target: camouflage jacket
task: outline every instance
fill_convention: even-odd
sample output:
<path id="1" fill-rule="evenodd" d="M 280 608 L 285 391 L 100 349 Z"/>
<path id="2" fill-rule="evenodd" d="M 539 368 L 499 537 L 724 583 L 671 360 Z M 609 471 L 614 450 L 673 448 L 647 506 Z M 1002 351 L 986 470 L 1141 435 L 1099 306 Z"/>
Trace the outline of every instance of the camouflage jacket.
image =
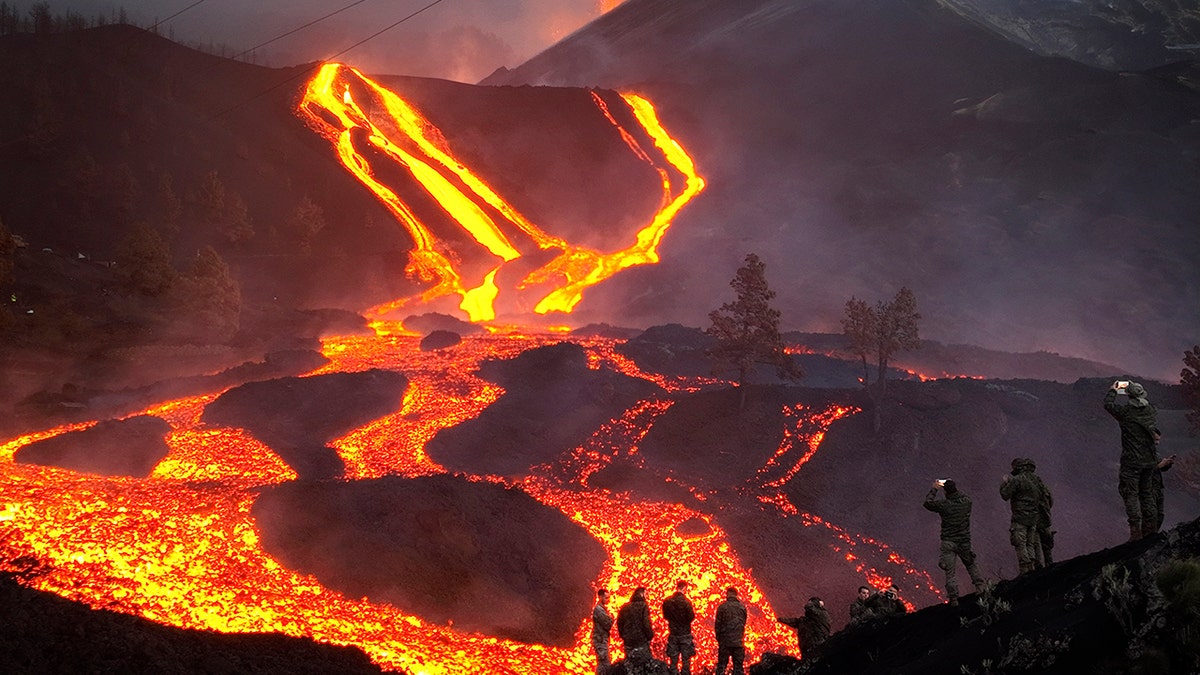
<path id="1" fill-rule="evenodd" d="M 632 600 L 620 608 L 616 621 L 618 633 L 627 649 L 648 644 L 654 636 L 648 604 L 643 600 Z"/>
<path id="2" fill-rule="evenodd" d="M 1011 504 L 1011 524 L 1026 527 L 1034 527 L 1038 525 L 1040 516 L 1040 508 L 1044 498 L 1042 484 L 1034 472 L 1034 464 L 1027 460 L 1018 460 L 1011 477 L 1000 485 L 1000 496 Z"/>
<path id="3" fill-rule="evenodd" d="M 691 602 L 680 592 L 676 592 L 667 598 L 662 604 L 663 617 L 668 621 L 669 634 L 678 636 L 691 635 L 691 625 L 695 617 L 694 609 Z"/>
<path id="4" fill-rule="evenodd" d="M 614 620 L 605 607 L 598 603 L 594 608 L 592 617 L 593 623 L 592 640 L 595 642 L 607 643 L 609 639 L 610 633 Z"/>
<path id="5" fill-rule="evenodd" d="M 717 639 L 718 645 L 739 647 L 744 645 L 744 636 L 747 617 L 747 611 L 743 603 L 735 598 L 729 598 L 719 606 L 716 613 L 714 631 Z"/>
<path id="6" fill-rule="evenodd" d="M 972 503 L 969 497 L 960 490 L 942 499 L 937 498 L 938 490 L 934 488 L 929 491 L 923 505 L 928 510 L 938 513 L 941 517 L 941 540 L 957 543 L 970 543 L 970 518 Z"/>
<path id="7" fill-rule="evenodd" d="M 1156 447 L 1156 435 L 1160 433 L 1156 424 L 1156 408 L 1148 402 L 1143 406 L 1116 403 L 1117 392 L 1111 388 L 1105 396 L 1103 405 L 1106 411 L 1117 420 L 1120 428 L 1121 455 L 1120 464 L 1140 468 L 1150 468 L 1156 466 L 1159 460 Z"/>

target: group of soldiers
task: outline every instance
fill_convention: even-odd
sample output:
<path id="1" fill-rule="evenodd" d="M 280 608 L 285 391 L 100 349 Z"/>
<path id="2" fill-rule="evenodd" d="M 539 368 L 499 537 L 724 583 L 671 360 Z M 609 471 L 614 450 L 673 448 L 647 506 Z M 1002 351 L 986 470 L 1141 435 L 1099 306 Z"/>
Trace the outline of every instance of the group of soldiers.
<path id="1" fill-rule="evenodd" d="M 690 675 L 692 659 L 696 652 L 692 629 L 695 613 L 692 603 L 686 596 L 687 582 L 680 579 L 676 586 L 676 591 L 662 602 L 662 613 L 668 624 L 666 655 L 673 673 Z M 714 631 L 718 646 L 717 675 L 723 675 L 732 660 L 732 673 L 742 675 L 745 653 L 744 641 L 747 612 L 745 605 L 740 601 L 737 588 L 729 587 L 726 591 L 726 600 L 718 606 L 714 624 Z M 619 609 L 615 621 L 619 636 L 623 643 L 627 664 L 646 664 L 652 660 L 650 644 L 654 634 L 644 587 L 638 587 L 632 594 L 629 601 Z M 607 609 L 608 591 L 602 588 L 597 595 L 597 602 L 593 610 L 592 644 L 597 658 L 597 673 L 602 675 L 610 667 L 609 641 L 614 619 Z"/>
<path id="2" fill-rule="evenodd" d="M 609 642 L 614 622 L 624 647 L 627 665 L 648 664 L 652 659 L 650 644 L 654 634 L 645 587 L 637 587 L 614 618 L 608 610 L 609 591 L 599 590 L 593 612 L 592 644 L 597 660 L 597 674 L 603 675 L 611 665 Z M 677 675 L 690 675 L 692 658 L 697 653 L 691 628 L 697 614 L 685 593 L 689 584 L 681 579 L 676 585 L 676 591 L 662 602 L 662 615 L 668 625 L 666 654 L 671 672 Z M 713 629 L 718 646 L 716 675 L 725 675 L 727 666 L 732 666 L 731 674 L 744 675 L 745 648 L 744 644 L 747 610 L 739 598 L 737 588 L 731 587 L 726 590 L 726 600 L 717 607 Z M 779 622 L 796 630 L 799 647 L 803 658 L 815 656 L 831 633 L 832 620 L 822 598 L 814 596 L 805 604 L 803 616 L 778 618 Z M 894 585 L 878 593 L 868 586 L 859 586 L 857 597 L 850 606 L 851 625 L 906 613 L 908 608 L 898 597 L 898 588 Z"/>
<path id="3" fill-rule="evenodd" d="M 1162 472 L 1170 468 L 1175 457 L 1160 458 L 1156 449 L 1161 435 L 1156 423 L 1156 409 L 1148 400 L 1144 386 L 1135 382 L 1116 381 L 1104 397 L 1104 408 L 1120 425 L 1122 449 L 1118 485 L 1129 523 L 1131 542 L 1159 531 L 1163 521 L 1163 493 Z M 1052 493 L 1036 472 L 1034 460 L 1020 457 L 1011 460 L 1011 472 L 1000 478 L 999 495 L 1011 505 L 1010 542 L 1016 553 L 1020 575 L 1051 563 L 1055 532 L 1051 526 Z M 941 517 L 939 566 L 945 573 L 945 586 L 950 606 L 960 602 L 956 568 L 960 559 L 978 593 L 986 586 L 971 545 L 970 520 L 972 501 L 951 479 L 936 480 L 925 498 L 924 507 Z M 696 650 L 692 634 L 695 610 L 685 594 L 687 581 L 678 581 L 675 592 L 662 602 L 662 613 L 668 625 L 666 653 L 673 674 L 689 675 Z M 744 640 L 747 612 L 736 588 L 730 587 L 716 613 L 713 629 L 718 644 L 717 675 L 724 675 L 731 661 L 733 674 L 742 675 L 745 653 Z M 644 587 L 638 587 L 614 619 L 629 664 L 651 662 L 650 643 L 654 635 Z M 831 633 L 831 619 L 822 599 L 814 595 L 804 607 L 804 616 L 778 619 L 796 630 L 802 658 L 815 656 Z M 907 612 L 894 584 L 880 593 L 861 585 L 850 609 L 851 625 Z M 593 613 L 592 643 L 597 659 L 597 673 L 603 674 L 610 667 L 609 640 L 614 621 L 607 609 L 608 591 L 601 589 Z M 1129 397 L 1126 405 L 1116 402 L 1120 394 Z"/>
<path id="4" fill-rule="evenodd" d="M 1162 434 L 1157 426 L 1155 407 L 1149 402 L 1144 386 L 1138 382 L 1114 381 L 1106 393 L 1103 407 L 1119 423 L 1121 450 L 1118 490 L 1126 511 L 1131 542 L 1160 531 L 1163 521 L 1163 473 L 1173 465 L 1175 455 L 1160 459 L 1157 449 Z M 1011 506 L 1010 541 L 1016 552 L 1020 574 L 1051 564 L 1054 539 L 1050 516 L 1053 500 L 1050 490 L 1036 473 L 1035 463 L 1029 458 L 1014 458 L 1011 464 L 1011 473 L 1001 477 L 1000 494 Z M 959 594 L 955 570 L 960 559 L 977 591 L 982 591 L 985 583 L 979 571 L 971 545 L 970 525 L 971 499 L 950 480 L 937 480 L 925 498 L 924 507 L 941 515 L 941 552 L 939 567 L 945 571 L 947 595 L 950 605 L 957 605 Z M 1117 399 L 1124 394 L 1129 400 L 1120 404 Z M 938 499 L 938 488 L 944 490 L 945 498 Z"/>

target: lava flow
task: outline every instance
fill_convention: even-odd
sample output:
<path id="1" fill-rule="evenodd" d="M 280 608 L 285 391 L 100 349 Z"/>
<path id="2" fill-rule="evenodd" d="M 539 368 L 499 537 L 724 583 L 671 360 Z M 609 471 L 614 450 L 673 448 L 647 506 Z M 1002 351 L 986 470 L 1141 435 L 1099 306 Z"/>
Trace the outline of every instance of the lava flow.
<path id="1" fill-rule="evenodd" d="M 352 67 L 326 63 L 309 83 L 297 110 L 313 128 L 331 141 L 342 164 L 387 207 L 412 238 L 414 245 L 406 271 L 410 277 L 432 284 L 418 297 L 423 303 L 449 294 L 461 297 L 460 307 L 473 322 L 495 319 L 495 301 L 501 292 L 495 280 L 503 265 L 522 257 L 521 247 L 527 243 L 539 249 L 560 251 L 551 261 L 525 275 L 514 290 L 538 287 L 542 296 L 533 308 L 536 313 L 569 312 L 580 302 L 584 290 L 631 266 L 658 262 L 657 246 L 676 215 L 705 185 L 689 156 L 661 124 L 650 101 L 633 94 L 621 94 L 621 99 L 641 127 L 636 135 L 622 127 L 599 94 L 592 93 L 600 113 L 612 123 L 637 157 L 650 165 L 661 175 L 663 196 L 660 208 L 627 248 L 608 253 L 578 246 L 544 231 L 523 215 L 452 154 L 440 131 L 410 103 Z M 469 280 L 460 261 L 471 252 L 451 250 L 379 174 L 384 167 L 400 166 L 480 248 L 495 259 L 480 277 Z M 414 299 L 410 298 L 375 307 L 371 314 L 382 315 Z M 655 153 L 641 146 L 637 135 L 654 143 Z M 684 185 L 677 190 L 672 175 L 682 175 Z"/>
<path id="2" fill-rule="evenodd" d="M 288 569 L 263 552 L 250 510 L 261 486 L 293 480 L 297 475 L 272 451 L 241 430 L 200 424 L 201 411 L 216 394 L 159 404 L 142 412 L 167 420 L 169 453 L 145 479 L 97 476 L 13 462 L 14 453 L 27 443 L 89 426 L 78 424 L 16 438 L 0 446 L 0 517 L 8 533 L 0 543 L 0 558 L 10 570 L 26 564 L 25 584 L 94 606 L 135 614 L 179 627 L 237 632 L 277 632 L 363 648 L 380 666 L 418 673 L 591 673 L 590 617 L 580 616 L 574 648 L 554 648 L 459 631 L 422 620 L 399 607 L 344 596 L 321 585 L 315 578 Z M 596 431 L 587 443 L 519 478 L 519 488 L 575 521 L 606 547 L 608 559 L 595 585 L 612 589 L 622 601 L 635 586 L 647 586 L 652 599 L 665 597 L 680 576 L 692 580 L 701 660 L 716 654 L 710 627 L 725 586 L 739 586 L 752 609 L 747 635 L 749 652 L 786 651 L 795 643 L 791 631 L 776 622 L 771 605 L 710 515 L 677 504 L 645 500 L 588 486 L 589 477 L 615 459 L 636 457 L 640 440 L 674 401 L 664 398 L 644 400 Z M 472 336 L 453 349 L 422 353 L 417 336 L 357 336 L 325 339 L 323 351 L 330 364 L 312 374 L 386 368 L 404 372 L 411 382 L 401 410 L 334 440 L 350 480 L 388 475 L 421 476 L 446 472 L 423 451 L 436 430 L 474 418 L 504 392 L 472 374 L 483 359 L 511 357 L 524 350 L 562 340 L 558 335 L 513 335 Z M 834 408 L 816 416 L 793 410 L 798 426 L 787 442 L 815 448 L 829 423 L 851 410 Z M 589 354 L 591 366 L 646 377 L 630 361 L 614 359 L 614 339 L 579 339 Z M 837 550 L 870 541 L 836 530 Z M 699 520 L 708 524 L 704 534 L 680 534 L 680 524 Z M 776 473 L 790 450 L 784 450 L 766 472 Z M 467 475 L 470 480 L 513 481 L 494 476 Z M 675 382 L 680 392 L 704 383 Z M 806 513 L 807 524 L 832 525 Z M 763 475 L 763 491 L 780 483 Z"/>

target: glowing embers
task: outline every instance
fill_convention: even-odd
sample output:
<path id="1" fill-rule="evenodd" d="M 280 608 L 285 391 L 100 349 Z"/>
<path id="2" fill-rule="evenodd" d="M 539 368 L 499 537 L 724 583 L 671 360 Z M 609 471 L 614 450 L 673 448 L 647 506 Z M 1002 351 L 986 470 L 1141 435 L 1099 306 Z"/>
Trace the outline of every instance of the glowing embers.
<path id="1" fill-rule="evenodd" d="M 331 141 L 342 164 L 387 207 L 412 237 L 413 245 L 406 271 L 410 278 L 431 284 L 418 298 L 405 298 L 374 308 L 375 315 L 383 315 L 416 299 L 426 302 L 448 295 L 460 296 L 459 308 L 473 321 L 489 321 L 496 317 L 495 302 L 501 293 L 537 288 L 536 313 L 569 312 L 580 302 L 584 290 L 631 266 L 658 262 L 657 246 L 677 213 L 704 188 L 704 181 L 696 172 L 693 161 L 663 127 L 649 101 L 631 94 L 621 95 L 629 113 L 641 128 L 632 133 L 620 124 L 597 93 L 592 95 L 601 113 L 614 125 L 637 158 L 647 163 L 661 176 L 663 195 L 659 209 L 627 248 L 608 253 L 577 245 L 549 234 L 525 217 L 451 153 L 441 133 L 408 102 L 355 69 L 336 64 L 325 64 L 309 83 L 297 111 Z M 447 240 L 438 236 L 398 194 L 404 186 L 384 177 L 398 169 L 414 181 L 466 235 L 493 260 L 480 269 L 469 261 L 479 256 L 467 249 L 458 250 Z M 505 264 L 522 257 L 522 247 L 560 251 L 549 263 L 526 274 L 513 288 L 498 287 L 496 279 Z M 637 138 L 649 139 L 656 151 L 642 147 Z M 682 188 L 673 186 L 682 176 Z"/>

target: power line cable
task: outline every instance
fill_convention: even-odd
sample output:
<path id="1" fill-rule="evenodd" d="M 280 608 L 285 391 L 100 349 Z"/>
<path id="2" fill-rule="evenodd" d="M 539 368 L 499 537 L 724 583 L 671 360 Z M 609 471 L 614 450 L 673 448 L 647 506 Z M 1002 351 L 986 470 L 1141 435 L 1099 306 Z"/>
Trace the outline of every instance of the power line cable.
<path id="1" fill-rule="evenodd" d="M 150 30 L 152 31 L 160 25 L 168 22 L 189 10 L 207 1 L 208 0 L 196 0 L 196 1 L 164 19 L 158 21 L 151 25 Z"/>
<path id="2" fill-rule="evenodd" d="M 270 44 L 307 28 L 343 12 L 367 1 L 368 0 L 357 0 L 350 4 L 284 33 L 232 56 L 231 58 L 236 59 Z"/>
<path id="3" fill-rule="evenodd" d="M 445 0 L 434 0 L 421 8 L 402 18 L 371 35 L 328 57 L 314 65 L 304 69 L 272 86 L 214 115 L 211 119 L 217 119 L 264 96 L 269 93 L 309 73 L 317 68 L 322 64 L 343 55 L 356 48 L 443 2 Z"/>

